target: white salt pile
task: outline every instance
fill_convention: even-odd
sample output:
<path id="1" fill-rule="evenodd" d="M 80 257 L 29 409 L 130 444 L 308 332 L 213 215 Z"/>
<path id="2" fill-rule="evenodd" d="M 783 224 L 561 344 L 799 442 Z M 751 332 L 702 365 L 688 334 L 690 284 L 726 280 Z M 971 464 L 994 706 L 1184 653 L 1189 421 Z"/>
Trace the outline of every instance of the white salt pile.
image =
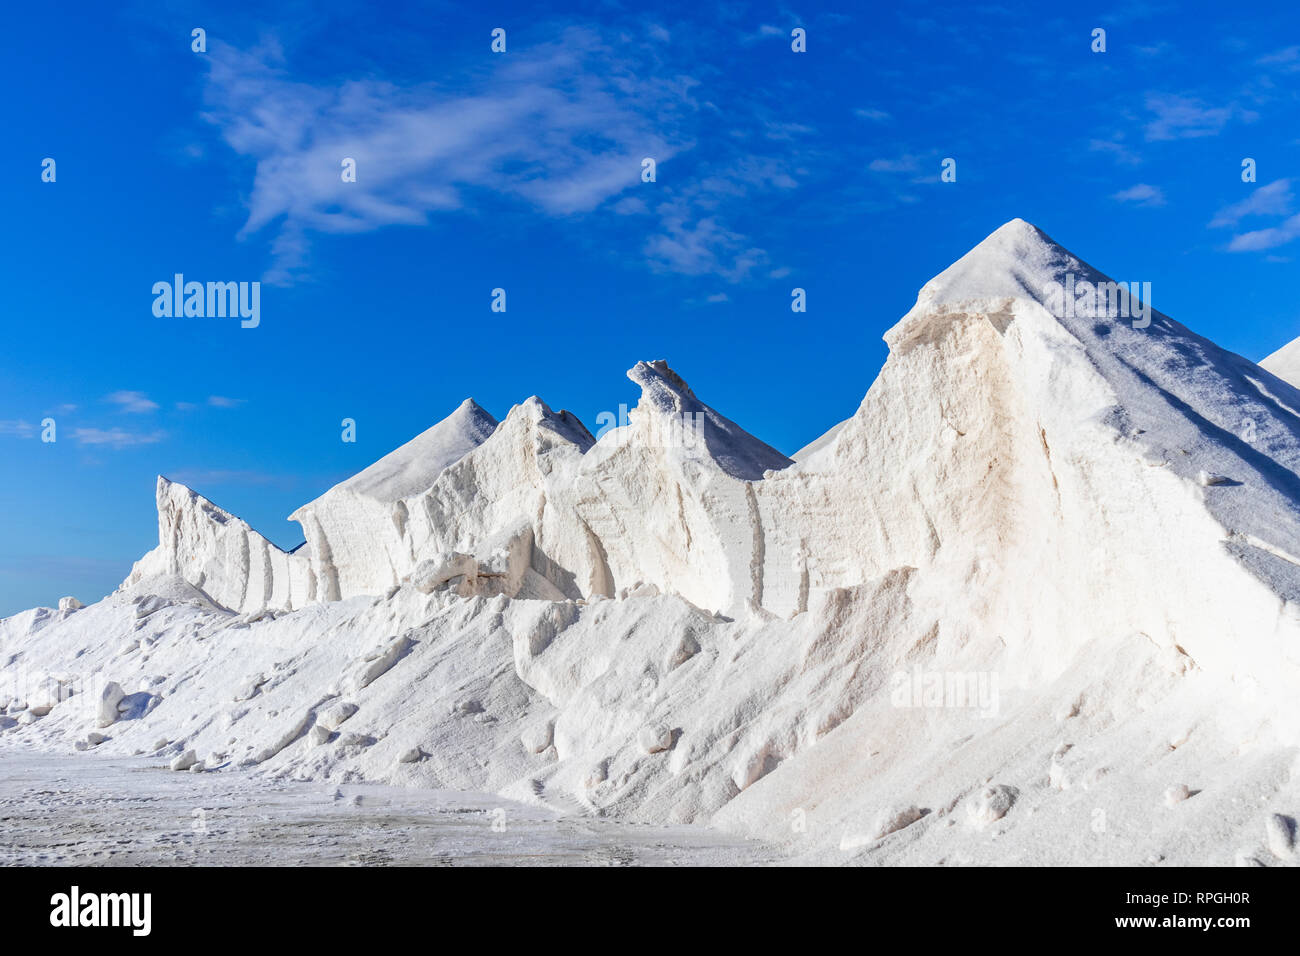
<path id="1" fill-rule="evenodd" d="M 914 308 L 886 335 L 891 356 L 854 415 L 789 460 L 705 404 L 665 362 L 640 363 L 629 373 L 643 394 L 627 425 L 596 438 L 574 417 L 531 397 L 498 422 L 471 401 L 419 437 L 295 512 L 307 544 L 288 554 L 192 490 L 158 478 L 159 546 L 139 561 L 118 592 L 88 607 L 37 608 L 0 621 L 0 737 L 69 751 L 98 727 L 97 753 L 149 752 L 193 773 L 246 765 L 276 776 L 488 791 L 566 811 L 670 823 L 705 822 L 779 843 L 800 860 L 839 863 L 1292 863 L 1300 804 L 1300 391 L 1154 311 L 1144 321 L 1061 304 L 1061 290 L 1105 290 L 1109 281 L 1025 222 L 1014 219 L 925 286 Z"/>

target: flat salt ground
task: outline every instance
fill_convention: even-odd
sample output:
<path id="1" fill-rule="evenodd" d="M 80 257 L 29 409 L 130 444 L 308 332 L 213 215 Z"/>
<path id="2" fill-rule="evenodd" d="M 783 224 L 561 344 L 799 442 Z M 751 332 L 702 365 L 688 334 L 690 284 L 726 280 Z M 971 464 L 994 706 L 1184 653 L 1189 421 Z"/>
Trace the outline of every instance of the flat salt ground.
<path id="1" fill-rule="evenodd" d="M 0 747 L 0 865 L 82 865 L 361 866 L 382 865 L 533 866 L 544 865 L 639 866 L 729 866 L 778 862 L 777 852 L 767 845 L 700 826 L 637 825 L 563 816 L 484 793 L 411 789 L 373 784 L 342 785 L 273 781 L 244 772 L 172 773 L 158 760 L 56 755 Z"/>

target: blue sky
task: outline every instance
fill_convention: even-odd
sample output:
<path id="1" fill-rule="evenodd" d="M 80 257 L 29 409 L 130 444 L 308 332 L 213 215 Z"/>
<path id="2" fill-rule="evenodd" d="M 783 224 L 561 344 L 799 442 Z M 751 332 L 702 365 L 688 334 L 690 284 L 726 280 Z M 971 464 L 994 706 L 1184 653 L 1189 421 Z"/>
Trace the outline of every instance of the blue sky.
<path id="1" fill-rule="evenodd" d="M 788 454 L 852 413 L 886 357 L 880 335 L 910 307 L 920 286 L 1006 220 L 1022 216 L 1114 278 L 1151 282 L 1154 307 L 1253 360 L 1300 334 L 1295 259 L 1300 248 L 1300 16 L 1292 3 L 1076 5 L 923 4 L 815 6 L 600 3 L 548 8 L 532 4 L 177 3 L 22 5 L 8 11 L 0 69 L 5 97 L 4 356 L 0 359 L 0 615 L 73 593 L 88 602 L 112 590 L 156 539 L 154 475 L 181 479 L 286 547 L 302 539 L 287 513 L 426 428 L 470 395 L 499 417 L 532 393 L 590 423 L 638 395 L 623 373 L 638 359 L 667 358 L 703 399 Z M 262 281 L 259 327 L 219 318 L 156 318 L 151 287 L 179 272 L 196 281 Z M 790 312 L 790 290 L 807 289 L 808 313 Z M 357 182 L 341 182 L 341 158 L 357 159 Z M 957 182 L 939 181 L 943 158 L 957 159 Z M 657 159 L 657 181 L 641 182 L 641 158 Z M 41 419 L 56 419 L 57 442 L 40 442 Z M 342 418 L 357 421 L 357 442 L 340 441 Z M 507 290 L 507 312 L 490 311 L 492 289 Z M 1244 157 L 1257 160 L 1257 183 L 1241 182 Z M 494 27 L 506 29 L 506 53 L 489 50 Z M 206 30 L 207 52 L 191 52 L 192 28 Z M 807 52 L 791 51 L 793 28 L 806 30 Z M 56 182 L 41 182 L 43 158 L 56 160 Z M 1091 52 L 1093 29 L 1106 29 L 1106 52 Z"/>

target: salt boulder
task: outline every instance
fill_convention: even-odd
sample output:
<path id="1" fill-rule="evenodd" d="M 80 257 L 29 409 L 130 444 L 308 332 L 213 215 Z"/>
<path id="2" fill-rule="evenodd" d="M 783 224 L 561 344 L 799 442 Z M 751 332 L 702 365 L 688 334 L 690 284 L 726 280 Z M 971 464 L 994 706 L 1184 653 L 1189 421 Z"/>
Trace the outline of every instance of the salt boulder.
<path id="1" fill-rule="evenodd" d="M 102 728 L 110 726 L 119 719 L 119 707 L 126 695 L 121 686 L 116 682 L 110 681 L 104 685 L 100 693 L 97 708 L 97 725 Z"/>
<path id="2" fill-rule="evenodd" d="M 174 771 L 187 771 L 199 763 L 196 751 L 193 749 L 189 749 L 173 759 L 170 764 L 170 769 Z"/>
<path id="3" fill-rule="evenodd" d="M 645 725 L 638 733 L 638 745 L 645 754 L 655 754 L 669 750 L 673 742 L 673 734 L 671 729 L 655 725 Z"/>
<path id="4" fill-rule="evenodd" d="M 356 704 L 349 701 L 341 701 L 332 705 L 322 712 L 318 718 L 318 725 L 330 731 L 335 731 L 345 722 L 357 713 L 359 708 Z"/>
<path id="5" fill-rule="evenodd" d="M 1019 792 L 1015 787 L 998 784 L 984 787 L 973 796 L 966 804 L 967 818 L 970 824 L 977 829 L 982 829 L 1003 818 L 1015 803 L 1019 796 Z"/>

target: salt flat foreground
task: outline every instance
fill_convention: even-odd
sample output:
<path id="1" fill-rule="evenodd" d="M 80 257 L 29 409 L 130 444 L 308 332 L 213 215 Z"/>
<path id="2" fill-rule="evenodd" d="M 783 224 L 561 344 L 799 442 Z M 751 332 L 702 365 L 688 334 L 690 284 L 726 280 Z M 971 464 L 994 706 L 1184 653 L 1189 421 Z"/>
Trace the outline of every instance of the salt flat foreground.
<path id="1" fill-rule="evenodd" d="M 0 865 L 272 865 L 522 866 L 543 865 L 641 866 L 757 865 L 780 859 L 771 848 L 703 827 L 623 824 L 554 814 L 487 794 L 411 789 L 372 784 L 319 785 L 268 780 L 246 772 L 191 774 L 170 773 L 165 763 L 132 758 L 74 757 L 0 748 Z"/>

